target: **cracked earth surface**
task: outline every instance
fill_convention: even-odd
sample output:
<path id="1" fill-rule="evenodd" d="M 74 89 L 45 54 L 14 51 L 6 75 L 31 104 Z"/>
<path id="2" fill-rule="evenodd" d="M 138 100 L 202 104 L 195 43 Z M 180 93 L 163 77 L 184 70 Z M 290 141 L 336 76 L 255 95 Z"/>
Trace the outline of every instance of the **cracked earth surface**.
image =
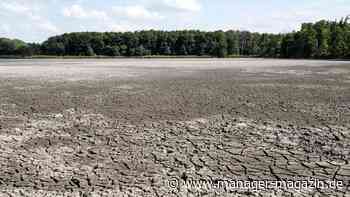
<path id="1" fill-rule="evenodd" d="M 165 62 L 156 62 L 159 66 L 145 73 L 143 64 L 134 70 L 142 76 L 124 78 L 92 79 L 67 80 L 66 74 L 54 80 L 44 78 L 39 80 L 26 76 L 11 76 L 1 75 L 0 142 L 0 196 L 275 196 L 350 196 L 350 101 L 349 64 L 336 62 L 322 62 L 323 66 L 312 65 L 308 62 L 300 66 L 300 62 L 288 61 L 287 65 L 275 68 L 267 66 L 279 63 L 272 60 L 257 60 L 253 63 L 265 61 L 266 65 L 258 68 L 247 65 L 247 69 L 236 68 L 237 60 L 224 61 L 225 66 L 215 69 L 211 67 L 198 69 L 191 67 L 171 69 L 160 67 Z M 342 187 L 322 189 L 272 189 L 259 191 L 245 190 L 216 191 L 181 187 L 172 188 L 168 181 L 175 178 L 180 183 L 189 179 L 200 180 L 287 180 L 298 179 L 337 180 L 343 183 Z M 184 64 L 169 59 L 172 64 Z M 213 60 L 207 60 L 212 66 Z"/>

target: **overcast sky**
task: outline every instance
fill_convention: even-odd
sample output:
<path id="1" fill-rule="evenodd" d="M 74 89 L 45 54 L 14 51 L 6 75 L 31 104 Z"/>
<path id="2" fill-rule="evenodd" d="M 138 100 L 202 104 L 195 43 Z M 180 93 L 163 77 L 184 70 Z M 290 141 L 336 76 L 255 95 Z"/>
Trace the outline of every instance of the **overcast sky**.
<path id="1" fill-rule="evenodd" d="M 41 42 L 51 36 L 66 32 L 89 31 L 130 31 L 146 29 L 168 30 L 189 29 L 212 30 L 224 29 L 247 30 L 261 32 L 272 32 L 276 33 L 297 30 L 302 22 L 310 22 L 322 19 L 338 19 L 350 14 L 350 0 L 0 0 L 0 37 L 18 38 L 30 42 Z"/>

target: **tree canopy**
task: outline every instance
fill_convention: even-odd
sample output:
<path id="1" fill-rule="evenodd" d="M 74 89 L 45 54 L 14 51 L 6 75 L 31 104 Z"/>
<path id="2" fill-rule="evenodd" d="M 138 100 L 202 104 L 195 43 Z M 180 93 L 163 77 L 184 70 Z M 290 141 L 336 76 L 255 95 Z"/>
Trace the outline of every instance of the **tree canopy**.
<path id="1" fill-rule="evenodd" d="M 0 38 L 0 55 L 17 55 L 21 56 L 42 55 L 67 56 L 151 56 L 209 56 L 216 57 L 239 56 L 275 57 L 288 58 L 350 58 L 350 28 L 348 17 L 339 21 L 327 21 L 323 20 L 315 23 L 304 23 L 299 31 L 283 34 L 254 33 L 246 31 L 222 31 L 208 32 L 192 30 L 176 31 L 155 31 L 155 30 L 131 32 L 107 32 L 103 33 L 95 32 L 90 32 L 68 33 L 52 37 L 40 44 L 34 44 L 28 43 L 18 40 L 12 40 L 5 38 Z"/>

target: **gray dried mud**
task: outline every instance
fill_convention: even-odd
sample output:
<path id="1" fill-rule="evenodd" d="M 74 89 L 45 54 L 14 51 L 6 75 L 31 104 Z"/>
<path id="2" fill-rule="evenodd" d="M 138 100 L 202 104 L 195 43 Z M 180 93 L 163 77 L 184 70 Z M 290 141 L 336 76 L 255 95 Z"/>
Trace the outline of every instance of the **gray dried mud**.
<path id="1" fill-rule="evenodd" d="M 290 196 L 350 196 L 350 85 L 349 81 L 350 63 L 338 61 L 273 60 L 255 59 L 227 59 L 223 60 L 207 59 L 140 60 L 0 60 L 0 196 Z M 183 187 L 171 188 L 168 182 L 175 178 L 181 182 L 188 179 L 286 180 L 299 179 L 338 180 L 344 183 L 343 188 L 319 189 L 249 191 L 245 190 L 225 191 L 200 191 Z"/>

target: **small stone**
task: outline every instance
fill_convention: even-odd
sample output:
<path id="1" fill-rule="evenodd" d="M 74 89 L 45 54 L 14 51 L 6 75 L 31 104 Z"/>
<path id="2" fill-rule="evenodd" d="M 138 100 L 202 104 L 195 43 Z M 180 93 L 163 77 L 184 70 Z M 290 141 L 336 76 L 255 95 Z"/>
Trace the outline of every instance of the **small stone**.
<path id="1" fill-rule="evenodd" d="M 78 179 L 74 178 L 73 179 L 72 177 L 71 182 L 78 187 L 80 187 L 80 181 Z"/>

